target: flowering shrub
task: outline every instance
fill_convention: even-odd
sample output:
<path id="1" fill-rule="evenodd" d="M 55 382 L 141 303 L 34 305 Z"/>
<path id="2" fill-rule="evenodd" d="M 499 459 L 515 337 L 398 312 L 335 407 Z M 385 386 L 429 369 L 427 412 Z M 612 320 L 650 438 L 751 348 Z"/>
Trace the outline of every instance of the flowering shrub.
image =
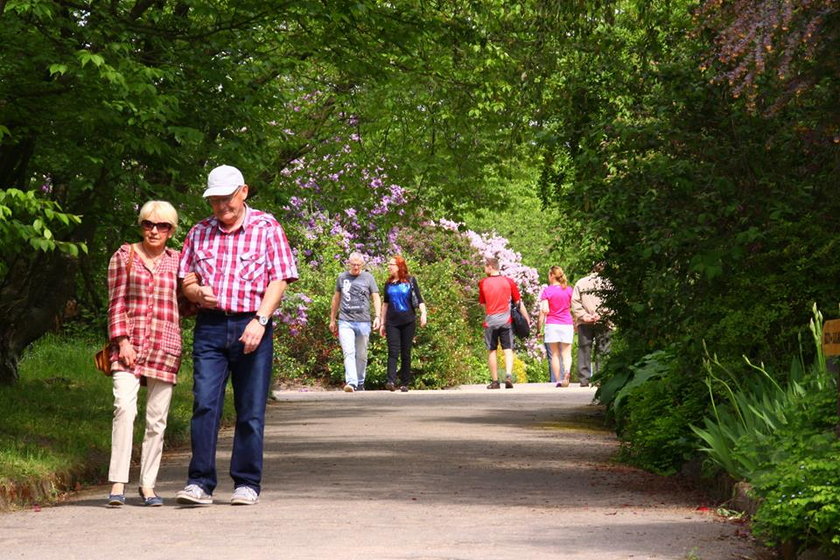
<path id="1" fill-rule="evenodd" d="M 360 136 L 350 133 L 322 146 L 321 151 L 299 158 L 281 173 L 281 191 L 287 196 L 274 211 L 283 224 L 298 262 L 299 281 L 291 285 L 276 315 L 279 320 L 276 332 L 275 357 L 281 377 L 302 382 L 343 383 L 343 358 L 336 337 L 328 329 L 330 306 L 337 279 L 350 252 L 358 251 L 367 257 L 368 267 L 381 289 L 388 275 L 384 262 L 395 253 L 406 257 L 411 273 L 417 277 L 427 305 L 429 322 L 426 328 L 418 328 L 412 362 L 416 386 L 430 389 L 480 381 L 488 376 L 482 331 L 483 311 L 478 303 L 477 286 L 483 274 L 483 257 L 492 254 L 499 258 L 502 272 L 517 281 L 527 304 L 534 308 L 540 289 L 535 269 L 522 266 L 520 255 L 511 250 L 505 238 L 468 231 L 461 232 L 458 224 L 446 220 L 418 223 L 411 211 L 405 190 L 390 179 L 385 161 L 373 166 L 357 161 Z M 368 349 L 367 386 L 374 387 L 385 385 L 388 348 L 383 337 L 373 332 Z M 524 380 L 526 366 L 518 364 Z"/>
<path id="2" fill-rule="evenodd" d="M 294 160 L 280 175 L 279 193 L 292 193 L 281 207 L 280 215 L 285 223 L 299 223 L 290 239 L 299 259 L 317 268 L 323 259 L 336 258 L 341 259 L 351 252 L 356 251 L 369 256 L 374 264 L 386 254 L 396 252 L 394 241 L 397 232 L 396 225 L 404 223 L 408 198 L 405 190 L 391 180 L 383 162 L 379 165 L 371 166 L 359 163 L 354 149 L 361 141 L 359 134 L 352 133 L 345 136 L 335 136 L 332 141 L 321 146 L 320 150 Z"/>
<path id="3" fill-rule="evenodd" d="M 539 274 L 536 269 L 523 265 L 521 255 L 510 248 L 508 240 L 495 234 L 481 234 L 467 229 L 462 234 L 468 241 L 478 256 L 477 269 L 483 269 L 482 259 L 489 257 L 496 257 L 499 261 L 500 272 L 515 281 L 532 320 L 532 329 L 536 322 L 539 311 L 539 296 L 544 286 L 539 283 Z M 542 358 L 541 341 L 533 334 L 523 342 L 516 338 L 516 345 L 523 344 L 531 360 Z M 458 223 L 443 219 L 438 222 L 439 226 L 450 231 L 459 231 L 460 227 Z M 477 295 L 478 278 L 474 282 L 471 286 L 464 286 L 465 290 L 474 292 L 477 301 Z"/>

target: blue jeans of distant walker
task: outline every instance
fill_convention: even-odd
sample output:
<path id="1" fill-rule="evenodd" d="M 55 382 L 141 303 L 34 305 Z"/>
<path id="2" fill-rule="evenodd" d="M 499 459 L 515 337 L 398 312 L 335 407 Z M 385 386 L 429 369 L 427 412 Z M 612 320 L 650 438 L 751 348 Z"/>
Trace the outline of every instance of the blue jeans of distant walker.
<path id="1" fill-rule="evenodd" d="M 544 346 L 548 363 L 549 382 L 554 383 L 561 381 L 561 380 L 555 378 L 554 374 L 551 367 L 551 362 L 552 352 L 549 344 L 544 342 Z M 561 372 L 564 371 L 564 364 L 563 359 L 561 354 L 560 359 L 560 366 Z"/>
<path id="2" fill-rule="evenodd" d="M 364 386 L 367 358 L 367 350 L 371 329 L 371 322 L 362 322 L 338 320 L 338 336 L 344 358 L 345 382 L 359 388 Z"/>
<path id="3" fill-rule="evenodd" d="M 266 403 L 270 386 L 273 350 L 273 327 L 270 322 L 259 346 L 249 354 L 244 354 L 244 345 L 238 340 L 247 325 L 253 318 L 253 313 L 226 315 L 222 313 L 200 312 L 196 320 L 193 349 L 194 375 L 193 395 L 194 399 L 191 432 L 192 455 L 188 473 L 188 484 L 197 484 L 210 494 L 218 486 L 215 461 L 218 433 L 223 407 L 226 382 L 230 376 L 233 390 L 236 419 L 230 466 L 230 475 L 234 482 L 234 487 L 249 486 L 259 494 L 263 463 L 263 443 Z"/>

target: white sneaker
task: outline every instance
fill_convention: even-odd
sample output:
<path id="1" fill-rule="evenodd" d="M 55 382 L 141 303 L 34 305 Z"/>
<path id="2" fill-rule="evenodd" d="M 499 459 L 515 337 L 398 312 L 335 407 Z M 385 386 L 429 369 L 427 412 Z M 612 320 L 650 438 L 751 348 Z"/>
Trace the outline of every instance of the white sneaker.
<path id="1" fill-rule="evenodd" d="M 230 501 L 231 505 L 255 505 L 259 500 L 258 494 L 256 492 L 253 488 L 246 486 L 240 486 L 235 489 Z"/>
<path id="2" fill-rule="evenodd" d="M 176 500 L 178 504 L 199 505 L 205 505 L 212 504 L 213 500 L 212 495 L 208 494 L 197 484 L 189 484 L 182 490 L 176 493 Z"/>

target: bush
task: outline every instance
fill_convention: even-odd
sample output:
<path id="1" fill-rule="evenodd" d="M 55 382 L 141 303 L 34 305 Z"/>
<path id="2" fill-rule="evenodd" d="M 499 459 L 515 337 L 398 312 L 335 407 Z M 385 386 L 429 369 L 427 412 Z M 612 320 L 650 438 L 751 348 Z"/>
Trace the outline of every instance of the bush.
<path id="1" fill-rule="evenodd" d="M 834 431 L 840 420 L 837 415 L 837 380 L 828 370 L 821 352 L 822 332 L 822 317 L 816 310 L 811 326 L 815 344 L 816 360 L 806 369 L 801 357 L 794 358 L 786 380 L 779 382 L 761 366 L 752 368 L 758 374 L 742 380 L 731 375 L 725 379 L 718 377 L 709 369 L 709 389 L 713 399 L 713 414 L 704 419 L 704 428 L 693 428 L 708 446 L 704 450 L 712 461 L 734 477 L 751 483 L 754 495 L 760 500 L 754 519 L 753 531 L 771 545 L 789 542 L 800 548 L 820 547 L 840 550 L 840 494 L 840 444 Z M 717 403 L 714 387 L 723 385 L 727 400 Z"/>
<path id="2" fill-rule="evenodd" d="M 700 418 L 705 410 L 705 404 L 699 396 L 698 388 L 690 386 L 695 382 L 677 372 L 670 372 L 665 377 L 654 381 L 649 381 L 631 390 L 627 398 L 623 421 L 618 434 L 622 442 L 620 457 L 625 461 L 659 474 L 671 475 L 679 471 L 683 464 L 693 456 L 697 446 L 696 439 L 689 426 Z"/>
<path id="3" fill-rule="evenodd" d="M 671 350 L 661 350 L 650 354 L 634 364 L 620 366 L 622 355 L 611 357 L 609 375 L 605 375 L 596 397 L 608 406 L 622 444 L 620 456 L 622 460 L 660 474 L 675 474 L 696 448 L 696 439 L 689 428 L 690 424 L 701 418 L 705 408 L 705 401 L 697 395 L 702 394 L 696 385 L 700 382 L 687 375 L 675 352 Z"/>
<path id="4" fill-rule="evenodd" d="M 458 233 L 433 227 L 413 229 L 404 229 L 399 239 L 406 244 L 402 252 L 408 262 L 411 273 L 417 277 L 428 311 L 428 325 L 424 328 L 418 327 L 412 359 L 415 384 L 418 388 L 442 388 L 484 380 L 486 367 L 476 348 L 481 343 L 481 311 L 471 286 L 480 260 L 475 252 Z M 275 335 L 275 358 L 279 381 L 306 384 L 342 384 L 344 379 L 343 358 L 337 339 L 328 329 L 330 306 L 337 276 L 344 268 L 342 259 L 328 258 L 319 261 L 299 263 L 299 281 L 291 285 L 278 312 L 279 319 Z M 368 350 L 366 385 L 373 388 L 383 387 L 386 380 L 387 348 L 385 338 L 372 332 Z M 369 268 L 381 290 L 388 273 L 383 266 L 374 265 Z M 342 255 L 337 247 L 320 247 L 327 254 Z"/>
<path id="5" fill-rule="evenodd" d="M 799 439 L 803 445 L 798 452 L 773 465 L 771 469 L 757 475 L 753 482 L 754 493 L 762 499 L 753 520 L 753 532 L 771 546 L 789 542 L 801 549 L 817 547 L 837 553 L 840 549 L 840 449 L 840 441 L 831 433 L 820 433 Z"/>

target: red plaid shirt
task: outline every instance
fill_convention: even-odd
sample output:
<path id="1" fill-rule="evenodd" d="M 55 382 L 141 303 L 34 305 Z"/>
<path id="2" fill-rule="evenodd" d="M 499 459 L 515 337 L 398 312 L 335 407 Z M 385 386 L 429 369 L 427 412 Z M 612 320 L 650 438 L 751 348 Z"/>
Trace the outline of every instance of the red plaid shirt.
<path id="1" fill-rule="evenodd" d="M 184 242 L 178 274 L 181 279 L 190 272 L 196 272 L 202 284 L 211 286 L 218 300 L 218 309 L 230 312 L 256 312 L 269 283 L 276 280 L 284 280 L 289 283 L 298 279 L 295 260 L 282 227 L 272 215 L 246 206 L 242 226 L 233 232 L 225 232 L 220 226 L 217 218 L 211 217 L 201 221 L 190 230 Z"/>
<path id="2" fill-rule="evenodd" d="M 177 295 L 177 272 L 179 260 L 179 252 L 167 248 L 154 271 L 148 269 L 136 251 L 129 278 L 127 274 L 127 264 L 130 253 L 130 244 L 123 244 L 111 258 L 108 271 L 109 308 L 108 314 L 109 338 L 112 342 L 110 357 L 113 370 L 126 368 L 118 363 L 119 351 L 115 340 L 126 335 L 137 353 L 137 357 L 133 372 L 138 377 L 149 377 L 175 384 L 181 360 L 181 339 Z"/>

